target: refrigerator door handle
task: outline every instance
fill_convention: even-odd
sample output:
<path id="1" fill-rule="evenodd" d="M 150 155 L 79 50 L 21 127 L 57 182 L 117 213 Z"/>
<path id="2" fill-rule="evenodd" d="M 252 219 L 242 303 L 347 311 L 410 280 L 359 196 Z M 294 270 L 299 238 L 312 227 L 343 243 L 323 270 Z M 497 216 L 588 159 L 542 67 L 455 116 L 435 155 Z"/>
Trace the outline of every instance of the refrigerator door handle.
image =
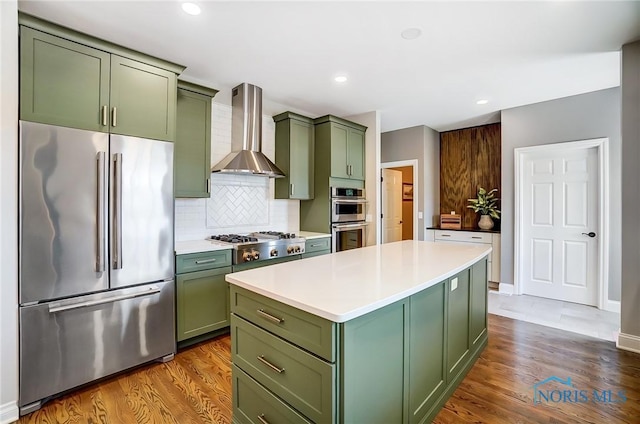
<path id="1" fill-rule="evenodd" d="M 143 291 L 122 295 L 109 297 L 107 298 L 94 300 L 62 305 L 54 303 L 49 304 L 49 313 L 55 313 L 99 305 L 140 297 L 153 295 L 158 293 L 162 290 L 157 286 L 153 286 Z"/>
<path id="2" fill-rule="evenodd" d="M 105 208 L 106 172 L 105 166 L 106 166 L 105 160 L 106 154 L 105 152 L 97 152 L 97 214 L 96 218 L 97 236 L 96 263 L 96 272 L 105 272 Z"/>
<path id="3" fill-rule="evenodd" d="M 122 164 L 123 156 L 121 152 L 114 155 L 114 171 L 115 175 L 114 194 L 114 217 L 113 228 L 114 234 L 113 269 L 121 269 L 123 265 L 122 264 Z"/>

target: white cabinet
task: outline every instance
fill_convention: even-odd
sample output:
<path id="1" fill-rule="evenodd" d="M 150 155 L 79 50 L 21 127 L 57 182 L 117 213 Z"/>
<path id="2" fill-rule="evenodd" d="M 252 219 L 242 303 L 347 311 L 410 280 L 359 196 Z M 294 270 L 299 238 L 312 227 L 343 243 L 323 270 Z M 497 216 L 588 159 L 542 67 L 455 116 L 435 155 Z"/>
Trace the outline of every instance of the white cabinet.
<path id="1" fill-rule="evenodd" d="M 479 244 L 486 244 L 491 245 L 493 251 L 489 254 L 488 261 L 488 281 L 500 282 L 500 233 L 493 233 L 477 231 L 446 230 L 432 229 L 427 229 L 426 240 L 430 241 L 452 243 Z"/>

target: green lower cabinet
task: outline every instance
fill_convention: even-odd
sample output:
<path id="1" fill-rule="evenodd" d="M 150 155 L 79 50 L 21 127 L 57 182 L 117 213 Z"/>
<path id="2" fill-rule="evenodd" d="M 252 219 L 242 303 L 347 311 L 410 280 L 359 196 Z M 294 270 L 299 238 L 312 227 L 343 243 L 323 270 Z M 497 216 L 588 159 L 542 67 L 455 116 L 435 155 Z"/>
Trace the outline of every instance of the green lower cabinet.
<path id="1" fill-rule="evenodd" d="M 420 423 L 432 410 L 436 402 L 447 387 L 447 375 L 445 365 L 445 298 L 445 284 L 439 284 L 410 297 L 409 328 L 409 368 L 411 372 L 409 376 L 409 423 Z"/>
<path id="2" fill-rule="evenodd" d="M 487 261 L 483 259 L 472 267 L 409 297 L 343 323 L 334 323 L 249 291 L 231 286 L 231 318 L 234 397 L 233 422 L 238 423 L 314 422 L 319 423 L 415 424 L 431 422 L 472 366 L 487 342 L 486 319 Z M 322 345 L 323 355 L 319 356 L 308 347 Z M 316 341 L 311 346 L 307 342 L 310 338 Z M 304 325 L 304 321 L 313 321 L 313 325 Z M 335 331 L 320 331 L 334 327 Z M 327 350 L 336 354 L 327 356 Z"/>
<path id="3" fill-rule="evenodd" d="M 331 237 L 323 237 L 321 238 L 317 238 L 306 240 L 305 247 L 305 253 L 302 254 L 302 258 L 305 258 L 323 255 L 331 253 Z"/>
<path id="4" fill-rule="evenodd" d="M 458 373 L 464 368 L 466 358 L 469 354 L 469 274 L 469 269 L 467 269 L 449 279 L 445 284 L 448 293 L 447 310 L 447 358 L 446 356 L 447 381 L 453 380 Z"/>
<path id="5" fill-rule="evenodd" d="M 225 275 L 231 272 L 230 266 L 209 270 L 178 274 L 176 278 L 177 288 L 176 294 L 177 298 L 177 341 L 182 341 L 229 326 L 229 301 L 228 284 L 225 280 Z"/>
<path id="6" fill-rule="evenodd" d="M 487 269 L 488 265 L 486 261 L 480 261 L 472 266 L 471 271 L 469 319 L 469 330 L 470 336 L 469 343 L 472 349 L 476 349 L 487 337 L 487 303 L 488 299 L 487 274 Z"/>
<path id="7" fill-rule="evenodd" d="M 263 424 L 267 423 L 290 424 L 310 424 L 311 422 L 297 412 L 291 407 L 267 390 L 247 374 L 234 364 L 232 368 L 233 407 L 234 412 L 233 419 L 233 424 Z"/>
<path id="8" fill-rule="evenodd" d="M 341 398 L 338 423 L 347 423 L 388 424 L 390 423 L 406 423 L 404 397 L 407 391 L 405 385 L 407 375 L 405 365 L 406 329 L 407 301 L 401 301 L 347 322 L 341 325 L 340 387 Z"/>

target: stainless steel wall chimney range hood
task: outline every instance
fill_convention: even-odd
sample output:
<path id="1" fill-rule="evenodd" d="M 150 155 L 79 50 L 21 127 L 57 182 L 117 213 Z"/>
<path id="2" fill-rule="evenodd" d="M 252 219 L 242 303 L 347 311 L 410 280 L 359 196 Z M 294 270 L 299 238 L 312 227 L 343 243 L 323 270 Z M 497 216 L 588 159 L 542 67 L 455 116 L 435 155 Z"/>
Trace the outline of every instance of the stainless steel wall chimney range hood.
<path id="1" fill-rule="evenodd" d="M 273 178 L 284 177 L 284 173 L 261 152 L 262 142 L 262 89 L 254 85 L 244 83 L 232 89 L 232 152 L 212 168 L 212 172 L 218 172 L 228 174 L 255 175 L 265 176 Z"/>

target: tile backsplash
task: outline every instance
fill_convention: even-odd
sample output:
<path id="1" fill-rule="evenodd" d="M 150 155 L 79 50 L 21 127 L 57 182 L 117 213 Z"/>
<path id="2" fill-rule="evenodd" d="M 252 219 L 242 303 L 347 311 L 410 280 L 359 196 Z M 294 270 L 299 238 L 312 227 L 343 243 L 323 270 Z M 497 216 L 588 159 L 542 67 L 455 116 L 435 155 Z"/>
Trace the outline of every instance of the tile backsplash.
<path id="1" fill-rule="evenodd" d="M 259 176 L 251 176 L 212 174 L 210 199 L 175 199 L 175 241 L 181 241 L 201 239 L 214 234 L 235 233 L 269 230 L 291 232 L 297 232 L 299 228 L 299 200 L 274 200 L 274 180 Z M 211 163 L 215 164 L 224 158 L 231 150 L 231 106 L 212 103 L 212 136 Z M 273 161 L 275 153 L 275 125 L 271 117 L 263 115 L 263 127 L 262 152 Z"/>

